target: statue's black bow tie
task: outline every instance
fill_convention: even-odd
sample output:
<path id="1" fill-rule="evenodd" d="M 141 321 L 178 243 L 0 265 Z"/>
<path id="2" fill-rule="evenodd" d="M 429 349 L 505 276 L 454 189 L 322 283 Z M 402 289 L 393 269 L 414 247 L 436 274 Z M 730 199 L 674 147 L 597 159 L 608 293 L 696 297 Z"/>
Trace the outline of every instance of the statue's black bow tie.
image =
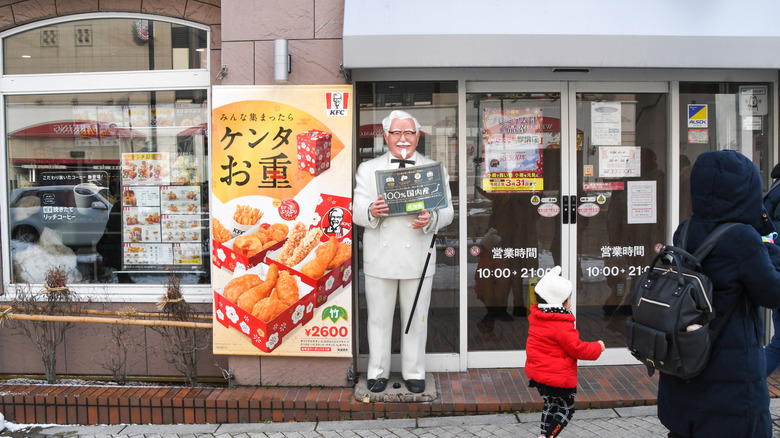
<path id="1" fill-rule="evenodd" d="M 413 160 L 397 159 L 393 158 L 392 160 L 391 158 L 391 163 L 399 163 L 399 168 L 405 168 L 406 164 L 410 164 L 411 165 L 415 164 L 415 161 Z"/>

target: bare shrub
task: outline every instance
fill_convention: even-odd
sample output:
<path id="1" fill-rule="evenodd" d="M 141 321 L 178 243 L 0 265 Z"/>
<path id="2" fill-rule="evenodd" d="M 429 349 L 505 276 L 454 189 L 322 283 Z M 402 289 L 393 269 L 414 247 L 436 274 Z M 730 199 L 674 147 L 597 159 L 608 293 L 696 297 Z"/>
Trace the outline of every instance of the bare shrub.
<path id="1" fill-rule="evenodd" d="M 114 381 L 120 385 L 125 385 L 127 378 L 127 370 L 129 351 L 132 345 L 130 335 L 131 326 L 128 322 L 127 324 L 111 324 L 110 332 L 107 336 L 109 349 L 108 354 L 100 363 L 101 367 L 111 373 Z M 119 316 L 124 320 L 129 321 L 136 318 L 137 312 L 135 308 L 128 306 L 119 311 Z"/>
<path id="2" fill-rule="evenodd" d="M 210 346 L 211 336 L 211 331 L 205 328 L 173 326 L 152 326 L 151 329 L 160 334 L 163 340 L 163 351 L 165 360 L 172 365 L 186 378 L 190 386 L 198 386 L 197 368 L 199 351 L 204 350 Z M 174 273 L 168 276 L 167 291 L 158 304 L 162 314 L 172 321 L 195 322 L 196 312 L 192 306 L 183 299 L 180 286 L 181 278 Z"/>
<path id="3" fill-rule="evenodd" d="M 11 303 L 13 312 L 33 315 L 58 316 L 73 315 L 79 313 L 81 304 L 76 294 L 67 285 L 68 278 L 62 267 L 56 267 L 49 270 L 46 275 L 45 286 L 40 292 L 33 292 L 30 285 L 16 285 L 16 297 Z M 47 382 L 52 384 L 57 382 L 56 369 L 56 354 L 57 346 L 63 342 L 67 330 L 74 327 L 75 323 L 71 321 L 30 321 L 14 320 L 11 326 L 17 329 L 31 340 L 38 350 L 42 359 Z"/>

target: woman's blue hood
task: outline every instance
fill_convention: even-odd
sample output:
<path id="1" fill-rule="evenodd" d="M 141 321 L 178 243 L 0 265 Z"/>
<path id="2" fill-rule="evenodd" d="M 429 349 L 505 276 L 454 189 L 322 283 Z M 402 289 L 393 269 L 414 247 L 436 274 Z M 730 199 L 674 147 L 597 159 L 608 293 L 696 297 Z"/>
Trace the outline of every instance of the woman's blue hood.
<path id="1" fill-rule="evenodd" d="M 716 224 L 727 222 L 739 222 L 751 225 L 760 230 L 763 224 L 762 213 L 762 184 L 758 169 L 746 156 L 733 150 L 705 152 L 698 157 L 691 172 L 691 199 L 693 214 L 693 220 L 705 223 Z"/>

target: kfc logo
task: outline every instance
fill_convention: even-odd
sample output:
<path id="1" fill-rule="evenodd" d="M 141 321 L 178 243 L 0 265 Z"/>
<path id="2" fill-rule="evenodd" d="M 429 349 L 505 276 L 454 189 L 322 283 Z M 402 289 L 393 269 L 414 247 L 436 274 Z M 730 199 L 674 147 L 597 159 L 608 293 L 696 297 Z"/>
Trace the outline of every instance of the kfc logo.
<path id="1" fill-rule="evenodd" d="M 351 214 L 347 210 L 337 206 L 330 209 L 322 220 L 320 226 L 322 229 L 324 234 L 340 239 L 350 234 L 352 226 Z"/>
<path id="2" fill-rule="evenodd" d="M 349 96 L 349 92 L 332 92 L 330 93 L 326 93 L 327 116 L 347 116 L 347 112 Z"/>

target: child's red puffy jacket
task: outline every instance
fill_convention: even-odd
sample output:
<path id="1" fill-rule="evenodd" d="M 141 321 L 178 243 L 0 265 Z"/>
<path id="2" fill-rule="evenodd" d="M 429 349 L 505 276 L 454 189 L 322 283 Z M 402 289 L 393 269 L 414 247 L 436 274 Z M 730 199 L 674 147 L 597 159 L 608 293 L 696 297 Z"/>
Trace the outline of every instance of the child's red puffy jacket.
<path id="1" fill-rule="evenodd" d="M 579 334 L 574 325 L 575 318 L 573 314 L 567 313 L 545 313 L 539 310 L 537 305 L 532 305 L 529 317 L 530 326 L 526 347 L 527 357 L 525 371 L 527 376 L 537 382 L 556 387 L 565 388 L 575 388 L 577 384 L 577 360 L 596 360 L 601 354 L 601 345 L 597 342 L 584 342 L 580 340 Z"/>

